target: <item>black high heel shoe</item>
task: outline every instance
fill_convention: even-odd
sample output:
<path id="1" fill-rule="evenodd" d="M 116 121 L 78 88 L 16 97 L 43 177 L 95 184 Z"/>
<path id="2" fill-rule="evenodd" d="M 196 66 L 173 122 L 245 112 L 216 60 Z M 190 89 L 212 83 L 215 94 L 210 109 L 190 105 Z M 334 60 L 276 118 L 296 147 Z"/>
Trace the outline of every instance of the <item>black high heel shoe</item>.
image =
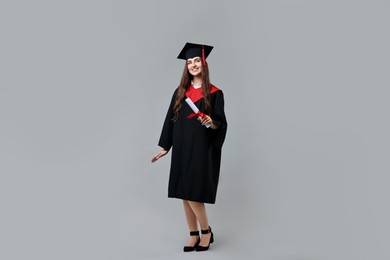
<path id="1" fill-rule="evenodd" d="M 209 242 L 208 246 L 204 247 L 205 246 L 199 246 L 201 245 L 196 246 L 195 250 L 198 251 L 205 251 L 209 249 L 210 245 L 210 244 L 214 242 L 214 236 L 210 226 L 209 227 L 207 230 L 201 230 L 202 235 L 203 234 L 206 234 L 211 233 L 210 241 Z"/>
<path id="2" fill-rule="evenodd" d="M 200 241 L 200 237 L 198 237 L 198 240 L 194 246 L 184 246 L 183 250 L 185 251 L 183 252 L 187 252 L 194 251 L 197 246 L 199 245 Z M 191 231 L 190 234 L 190 236 L 199 236 L 199 231 Z"/>

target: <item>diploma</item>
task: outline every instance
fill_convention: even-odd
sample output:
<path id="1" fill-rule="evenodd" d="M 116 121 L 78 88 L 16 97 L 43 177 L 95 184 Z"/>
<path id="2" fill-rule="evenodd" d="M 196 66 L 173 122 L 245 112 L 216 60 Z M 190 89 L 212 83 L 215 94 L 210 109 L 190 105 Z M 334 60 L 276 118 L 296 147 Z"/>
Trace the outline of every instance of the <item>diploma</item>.
<path id="1" fill-rule="evenodd" d="M 192 110 L 193 110 L 194 114 L 192 114 L 187 118 L 192 118 L 192 117 L 197 115 L 203 118 L 206 117 L 204 116 L 206 115 L 199 111 L 199 110 L 190 98 L 186 98 L 185 100 Z M 212 125 L 209 124 L 204 125 L 208 128 Z"/>

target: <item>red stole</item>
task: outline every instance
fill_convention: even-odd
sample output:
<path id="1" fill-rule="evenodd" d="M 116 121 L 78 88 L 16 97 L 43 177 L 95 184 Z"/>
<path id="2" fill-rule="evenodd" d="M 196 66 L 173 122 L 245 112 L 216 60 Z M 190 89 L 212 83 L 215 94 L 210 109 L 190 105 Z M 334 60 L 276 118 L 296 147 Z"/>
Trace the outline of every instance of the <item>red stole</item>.
<path id="1" fill-rule="evenodd" d="M 188 98 L 189 98 L 195 103 L 199 100 L 203 98 L 202 90 L 201 88 L 195 89 L 191 84 L 187 90 L 185 94 Z M 214 93 L 215 92 L 221 90 L 215 86 L 211 84 L 210 87 L 210 94 Z"/>

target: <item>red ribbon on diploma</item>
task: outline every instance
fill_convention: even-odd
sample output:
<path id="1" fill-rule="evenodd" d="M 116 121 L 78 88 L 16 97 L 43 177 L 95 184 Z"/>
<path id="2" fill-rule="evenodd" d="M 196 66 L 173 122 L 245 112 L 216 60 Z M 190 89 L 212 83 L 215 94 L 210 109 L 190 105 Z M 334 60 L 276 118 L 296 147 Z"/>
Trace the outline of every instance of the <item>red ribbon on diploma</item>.
<path id="1" fill-rule="evenodd" d="M 205 118 L 206 116 L 207 115 L 203 113 L 199 111 L 197 113 L 193 113 L 186 117 L 190 119 L 196 116 L 201 116 L 199 117 Z"/>

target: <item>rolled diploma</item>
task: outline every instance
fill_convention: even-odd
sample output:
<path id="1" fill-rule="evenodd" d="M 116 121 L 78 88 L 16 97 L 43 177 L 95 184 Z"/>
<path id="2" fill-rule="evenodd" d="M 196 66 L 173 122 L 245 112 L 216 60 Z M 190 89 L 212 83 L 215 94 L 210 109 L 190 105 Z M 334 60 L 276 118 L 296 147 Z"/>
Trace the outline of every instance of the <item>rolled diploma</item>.
<path id="1" fill-rule="evenodd" d="M 190 98 L 186 98 L 185 100 L 190 107 L 193 111 L 194 113 L 198 113 L 199 111 L 199 110 Z M 208 128 L 212 125 L 209 124 L 204 125 Z"/>

